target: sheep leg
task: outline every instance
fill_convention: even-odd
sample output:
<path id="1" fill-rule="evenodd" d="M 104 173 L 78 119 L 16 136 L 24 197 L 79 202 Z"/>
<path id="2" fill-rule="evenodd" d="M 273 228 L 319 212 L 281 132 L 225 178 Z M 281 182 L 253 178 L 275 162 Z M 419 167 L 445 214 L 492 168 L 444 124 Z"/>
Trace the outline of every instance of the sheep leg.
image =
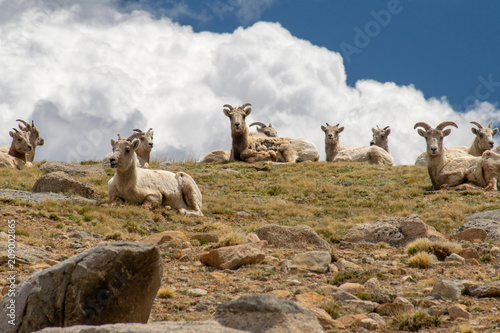
<path id="1" fill-rule="evenodd" d="M 273 151 L 258 152 L 247 148 L 240 155 L 243 161 L 245 161 L 251 163 L 262 161 L 272 160 L 276 157 L 276 153 Z"/>
<path id="2" fill-rule="evenodd" d="M 175 176 L 179 184 L 180 190 L 181 188 L 182 197 L 186 205 L 189 209 L 189 211 L 182 208 L 178 211 L 183 215 L 196 215 L 203 216 L 201 211 L 202 205 L 202 195 L 200 190 L 193 178 L 187 174 L 183 172 L 178 172 Z"/>
<path id="3" fill-rule="evenodd" d="M 162 196 L 157 194 L 150 194 L 149 196 L 148 194 L 142 203 L 142 206 L 146 208 L 155 208 L 160 206 L 162 202 Z"/>

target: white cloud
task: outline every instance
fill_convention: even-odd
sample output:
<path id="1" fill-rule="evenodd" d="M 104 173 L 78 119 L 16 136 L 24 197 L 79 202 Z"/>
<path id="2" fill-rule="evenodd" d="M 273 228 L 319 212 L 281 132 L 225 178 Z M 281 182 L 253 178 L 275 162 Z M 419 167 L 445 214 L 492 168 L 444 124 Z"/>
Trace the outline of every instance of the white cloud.
<path id="1" fill-rule="evenodd" d="M 74 1 L 59 6 L 56 2 L 26 1 L 16 7 L 11 1 L 0 2 L 0 134 L 0 145 L 10 145 L 9 128 L 16 126 L 15 118 L 35 121 L 47 143 L 37 151 L 37 159 L 66 160 L 100 159 L 110 151 L 109 139 L 132 134 L 132 128 L 155 129 L 153 157 L 176 159 L 197 158 L 212 150 L 231 148 L 229 122 L 222 112 L 222 104 L 240 105 L 249 101 L 254 107 L 248 121 L 271 122 L 281 136 L 304 137 L 314 142 L 324 158 L 324 134 L 319 127 L 325 123 L 345 125 L 341 145 L 369 145 L 372 127 L 390 125 L 392 129 L 390 145 L 397 164 L 412 164 L 419 153 L 425 149 L 425 142 L 412 127 L 417 121 L 425 121 L 434 126 L 445 120 L 456 121 L 459 126 L 445 141 L 448 146 L 469 145 L 473 138 L 468 121 L 500 123 L 500 110 L 488 103 L 478 104 L 468 113 L 455 113 L 445 100 L 433 98 L 427 100 L 417 88 L 367 80 L 357 82 L 354 88 L 347 86 L 343 60 L 339 54 L 296 38 L 278 24 L 259 22 L 246 29 L 240 28 L 230 34 L 194 33 L 191 28 L 173 23 L 167 19 L 155 19 L 140 10 L 126 15 L 113 8 L 114 1 Z"/>

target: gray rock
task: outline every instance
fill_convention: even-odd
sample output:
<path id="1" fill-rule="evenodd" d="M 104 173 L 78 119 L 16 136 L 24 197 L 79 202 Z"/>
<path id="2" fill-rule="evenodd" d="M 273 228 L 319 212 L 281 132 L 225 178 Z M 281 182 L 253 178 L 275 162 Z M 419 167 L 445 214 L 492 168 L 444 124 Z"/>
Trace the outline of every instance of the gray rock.
<path id="1" fill-rule="evenodd" d="M 431 293 L 436 294 L 446 299 L 457 300 L 461 296 L 462 292 L 465 288 L 463 284 L 459 282 L 447 280 L 442 280 L 436 284 L 433 288 Z"/>
<path id="2" fill-rule="evenodd" d="M 47 173 L 55 172 L 57 171 L 61 171 L 73 176 L 75 175 L 84 176 L 91 174 L 100 175 L 106 175 L 106 172 L 100 167 L 93 165 L 85 165 L 55 161 L 48 161 L 39 167 L 39 169 Z"/>
<path id="3" fill-rule="evenodd" d="M 493 282 L 484 284 L 472 285 L 468 285 L 465 290 L 466 294 L 471 296 L 480 298 L 487 297 L 500 297 L 500 281 L 498 280 Z"/>
<path id="4" fill-rule="evenodd" d="M 266 225 L 255 230 L 254 233 L 262 240 L 266 240 L 270 244 L 279 247 L 297 249 L 302 249 L 311 248 L 314 250 L 331 250 L 329 243 L 318 235 L 312 228 L 306 225 L 300 225 L 295 227 L 291 227 L 278 225 Z"/>
<path id="5" fill-rule="evenodd" d="M 213 318 L 222 325 L 228 327 L 257 333 L 264 332 L 270 333 L 285 332 L 324 332 L 323 328 L 314 314 L 309 310 L 291 301 L 283 299 L 270 295 L 253 295 L 251 296 L 243 296 L 237 299 L 222 304 L 218 306 Z"/>
<path id="6" fill-rule="evenodd" d="M 360 300 L 358 297 L 350 293 L 343 291 L 337 291 L 332 295 L 335 299 L 343 301 L 348 300 Z"/>
<path id="7" fill-rule="evenodd" d="M 9 199 L 20 200 L 32 203 L 37 203 L 42 202 L 47 200 L 58 201 L 68 201 L 66 200 L 76 201 L 91 205 L 96 205 L 98 201 L 80 197 L 81 196 L 66 195 L 58 193 L 35 193 L 28 191 L 17 190 L 11 189 L 0 189 L 0 198 L 5 199 Z"/>
<path id="8" fill-rule="evenodd" d="M 492 210 L 488 211 L 478 212 L 469 216 L 466 223 L 454 232 L 460 232 L 470 228 L 479 228 L 484 230 L 487 234 L 486 241 L 500 241 L 500 210 Z"/>
<path id="9" fill-rule="evenodd" d="M 208 252 L 205 252 L 198 255 L 197 259 L 206 265 L 214 267 L 218 269 L 236 269 L 244 265 L 260 263 L 264 260 L 266 256 L 265 249 L 267 245 L 267 241 L 262 241 L 260 242 L 248 243 L 240 245 L 231 246 L 214 249 Z"/>
<path id="10" fill-rule="evenodd" d="M 451 254 L 445 258 L 445 262 L 459 262 L 461 264 L 465 264 L 465 258 L 455 253 L 453 253 Z"/>
<path id="11" fill-rule="evenodd" d="M 61 171 L 60 171 L 47 174 L 39 178 L 32 187 L 32 192 L 43 192 L 66 193 L 70 193 L 94 200 L 100 200 L 101 196 L 98 190 L 92 186 L 88 185 Z"/>
<path id="12" fill-rule="evenodd" d="M 15 298 L 16 310 L 16 326 L 9 325 L 5 320 L 0 321 L 0 332 L 6 333 L 15 332 L 30 332 L 53 326 L 94 325 L 123 322 L 147 322 L 156 293 L 160 286 L 162 273 L 162 262 L 159 251 L 151 244 L 127 242 L 118 242 L 114 243 L 103 243 L 49 268 L 35 273 L 21 283 L 16 289 L 17 293 Z M 4 297 L 0 303 L 0 318 L 7 318 L 8 310 L 6 306 L 10 301 L 10 297 Z"/>
<path id="13" fill-rule="evenodd" d="M 372 301 L 380 303 L 388 303 L 392 302 L 395 298 L 395 294 L 390 292 L 387 288 L 385 288 L 375 276 L 364 283 L 365 291 L 371 298 Z"/>
<path id="14" fill-rule="evenodd" d="M 341 312 L 352 314 L 366 314 L 372 312 L 376 309 L 379 304 L 371 301 L 357 300 L 345 300 L 339 304 L 340 308 L 344 311 Z"/>
<path id="15" fill-rule="evenodd" d="M 37 247 L 17 242 L 15 250 L 15 257 L 16 263 L 31 264 L 37 261 L 42 261 L 48 259 L 57 259 L 54 255 L 48 252 Z M 0 266 L 9 261 L 8 260 L 8 241 L 0 241 Z"/>
<path id="16" fill-rule="evenodd" d="M 191 322 L 193 321 L 183 322 L 155 322 L 148 324 L 131 323 L 123 324 L 111 324 L 99 326 L 88 326 L 78 325 L 64 328 L 54 327 L 45 328 L 37 333 L 161 333 L 165 332 L 174 333 L 190 333 L 194 332 L 201 333 L 241 333 L 246 331 L 237 330 L 225 327 L 213 320 L 207 320 L 209 321 Z"/>
<path id="17" fill-rule="evenodd" d="M 326 251 L 310 251 L 296 254 L 292 259 L 289 264 L 288 269 L 301 269 L 319 273 L 325 273 L 327 272 L 332 259 L 330 253 Z"/>
<path id="18" fill-rule="evenodd" d="M 339 272 L 359 272 L 363 271 L 363 268 L 360 266 L 356 264 L 342 258 L 335 262 L 335 266 L 337 267 Z"/>

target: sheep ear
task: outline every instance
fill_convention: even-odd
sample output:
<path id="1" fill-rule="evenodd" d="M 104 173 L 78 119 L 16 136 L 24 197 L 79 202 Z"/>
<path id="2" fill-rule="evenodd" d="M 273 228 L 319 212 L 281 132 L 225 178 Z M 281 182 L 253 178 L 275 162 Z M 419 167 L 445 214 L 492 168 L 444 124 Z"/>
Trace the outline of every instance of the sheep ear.
<path id="1" fill-rule="evenodd" d="M 325 132 L 326 132 L 326 128 L 323 124 L 321 127 L 321 129 Z"/>
<path id="2" fill-rule="evenodd" d="M 114 139 L 111 139 L 111 145 L 113 148 L 116 142 Z"/>
<path id="3" fill-rule="evenodd" d="M 478 130 L 475 128 L 471 128 L 472 133 L 476 135 L 478 134 Z"/>
<path id="4" fill-rule="evenodd" d="M 245 111 L 245 116 L 251 115 L 250 114 L 252 110 L 252 109 L 253 108 L 249 107 L 243 111 Z"/>
<path id="5" fill-rule="evenodd" d="M 492 136 L 496 135 L 498 132 L 498 128 L 494 128 L 496 129 L 493 129 Z"/>
<path id="6" fill-rule="evenodd" d="M 228 117 L 231 117 L 230 110 L 225 108 L 223 110 L 224 114 Z"/>
<path id="7" fill-rule="evenodd" d="M 14 131 L 10 131 L 9 134 L 13 139 L 15 136 L 15 132 Z"/>
<path id="8" fill-rule="evenodd" d="M 372 128 L 372 133 L 375 133 L 375 128 Z"/>
<path id="9" fill-rule="evenodd" d="M 338 129 L 338 133 L 339 133 L 343 132 L 344 128 L 345 127 L 341 127 Z"/>
<path id="10" fill-rule="evenodd" d="M 443 131 L 443 136 L 447 136 L 451 133 L 451 129 L 447 129 Z"/>
<path id="11" fill-rule="evenodd" d="M 391 129 L 390 128 L 386 130 L 386 135 L 389 135 L 391 133 Z"/>
<path id="12" fill-rule="evenodd" d="M 135 150 L 139 147 L 140 141 L 138 140 L 134 140 L 132 144 L 132 148 Z"/>
<path id="13" fill-rule="evenodd" d="M 421 136 L 425 138 L 426 131 L 422 130 L 423 129 L 418 129 L 418 134 Z"/>

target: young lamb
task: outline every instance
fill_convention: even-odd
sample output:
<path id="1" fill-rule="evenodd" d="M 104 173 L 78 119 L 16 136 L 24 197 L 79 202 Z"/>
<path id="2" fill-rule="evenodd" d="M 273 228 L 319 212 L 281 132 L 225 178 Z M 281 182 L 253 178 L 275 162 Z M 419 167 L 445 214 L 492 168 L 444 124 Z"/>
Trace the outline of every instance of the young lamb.
<path id="1" fill-rule="evenodd" d="M 120 139 L 116 141 L 112 139 L 111 144 L 113 148 L 113 152 L 110 158 L 111 167 L 117 169 L 115 176 L 111 178 L 108 184 L 108 192 L 110 203 L 114 204 L 119 203 L 129 202 L 153 208 L 161 206 L 169 206 L 183 214 L 203 216 L 201 211 L 202 205 L 202 195 L 196 183 L 191 176 L 182 172 L 174 173 L 169 171 L 159 170 L 150 170 L 137 167 L 137 157 L 135 152 L 141 143 L 137 140 L 131 141 L 124 139 Z"/>
<path id="2" fill-rule="evenodd" d="M 387 126 L 382 129 L 380 129 L 377 125 L 377 128 L 372 128 L 373 139 L 370 142 L 370 146 L 374 145 L 382 148 L 388 152 L 390 155 L 390 151 L 388 143 L 388 137 L 391 131 L 389 127 L 390 126 Z"/>
<path id="3" fill-rule="evenodd" d="M 32 166 L 32 162 L 27 162 L 26 154 L 32 150 L 33 148 L 29 141 L 29 137 L 27 132 L 23 131 L 19 131 L 13 127 L 13 131 L 8 132 L 13 139 L 10 147 L 8 153 L 0 152 L 0 167 L 12 168 L 21 170 L 26 166 Z"/>
<path id="4" fill-rule="evenodd" d="M 250 136 L 248 128 L 244 119 L 251 113 L 250 103 L 247 103 L 234 109 L 231 105 L 224 105 L 224 114 L 230 119 L 231 125 L 232 146 L 230 160 L 253 162 L 269 160 L 280 162 L 295 163 L 295 162 L 316 161 L 319 159 L 319 153 L 314 145 L 310 142 L 304 139 L 295 139 L 276 137 L 254 136 Z"/>
<path id="5" fill-rule="evenodd" d="M 380 164 L 393 165 L 393 158 L 387 151 L 380 147 L 375 145 L 363 147 L 345 146 L 341 148 L 339 138 L 341 133 L 344 129 L 344 127 L 339 127 L 339 124 L 333 126 L 326 123 L 326 126 L 321 126 L 321 128 L 325 133 L 325 143 L 326 161 L 329 162 L 367 162 L 371 164 Z"/>
<path id="6" fill-rule="evenodd" d="M 477 129 L 472 126 L 471 130 L 475 137 L 470 147 L 463 146 L 459 147 L 455 147 L 447 148 L 448 155 L 454 154 L 455 155 L 465 154 L 469 154 L 473 156 L 481 156 L 485 151 L 493 149 L 494 143 L 493 138 L 498 132 L 498 128 L 491 129 L 492 122 L 489 123 L 487 127 L 481 125 L 477 122 L 469 122 L 472 124 L 476 125 Z M 415 165 L 420 165 L 427 166 L 427 153 L 425 152 L 418 156 Z"/>
<path id="7" fill-rule="evenodd" d="M 137 133 L 133 133 L 127 140 L 132 141 L 135 139 L 139 139 L 140 143 L 139 147 L 136 152 L 139 162 L 142 167 L 149 167 L 150 157 L 151 151 L 153 147 L 153 137 L 154 133 L 152 127 L 146 132 L 141 131 L 143 130 L 137 129 L 132 130 Z"/>
<path id="8" fill-rule="evenodd" d="M 448 154 L 446 149 L 443 144 L 443 139 L 451 133 L 451 129 L 444 129 L 448 126 L 458 127 L 454 122 L 449 121 L 440 123 L 434 130 L 430 125 L 423 122 L 419 122 L 414 125 L 414 129 L 421 127 L 425 130 L 418 129 L 419 135 L 425 138 L 427 149 L 428 170 L 434 190 L 437 190 L 448 187 L 467 183 L 482 187 L 489 185 L 496 187 L 496 181 L 492 179 L 498 179 L 497 165 L 500 166 L 500 163 L 494 158 L 497 157 L 487 152 L 479 157 L 466 154 Z"/>
<path id="9" fill-rule="evenodd" d="M 32 150 L 26 153 L 26 158 L 27 162 L 33 162 L 37 146 L 44 146 L 44 139 L 40 135 L 38 130 L 34 124 L 33 120 L 31 125 L 25 121 L 20 119 L 15 120 L 24 124 L 24 127 L 20 124 L 18 125 L 20 130 L 28 133 L 29 137 L 29 142 L 32 146 Z M 0 152 L 8 153 L 10 149 L 10 146 L 0 147 Z"/>

